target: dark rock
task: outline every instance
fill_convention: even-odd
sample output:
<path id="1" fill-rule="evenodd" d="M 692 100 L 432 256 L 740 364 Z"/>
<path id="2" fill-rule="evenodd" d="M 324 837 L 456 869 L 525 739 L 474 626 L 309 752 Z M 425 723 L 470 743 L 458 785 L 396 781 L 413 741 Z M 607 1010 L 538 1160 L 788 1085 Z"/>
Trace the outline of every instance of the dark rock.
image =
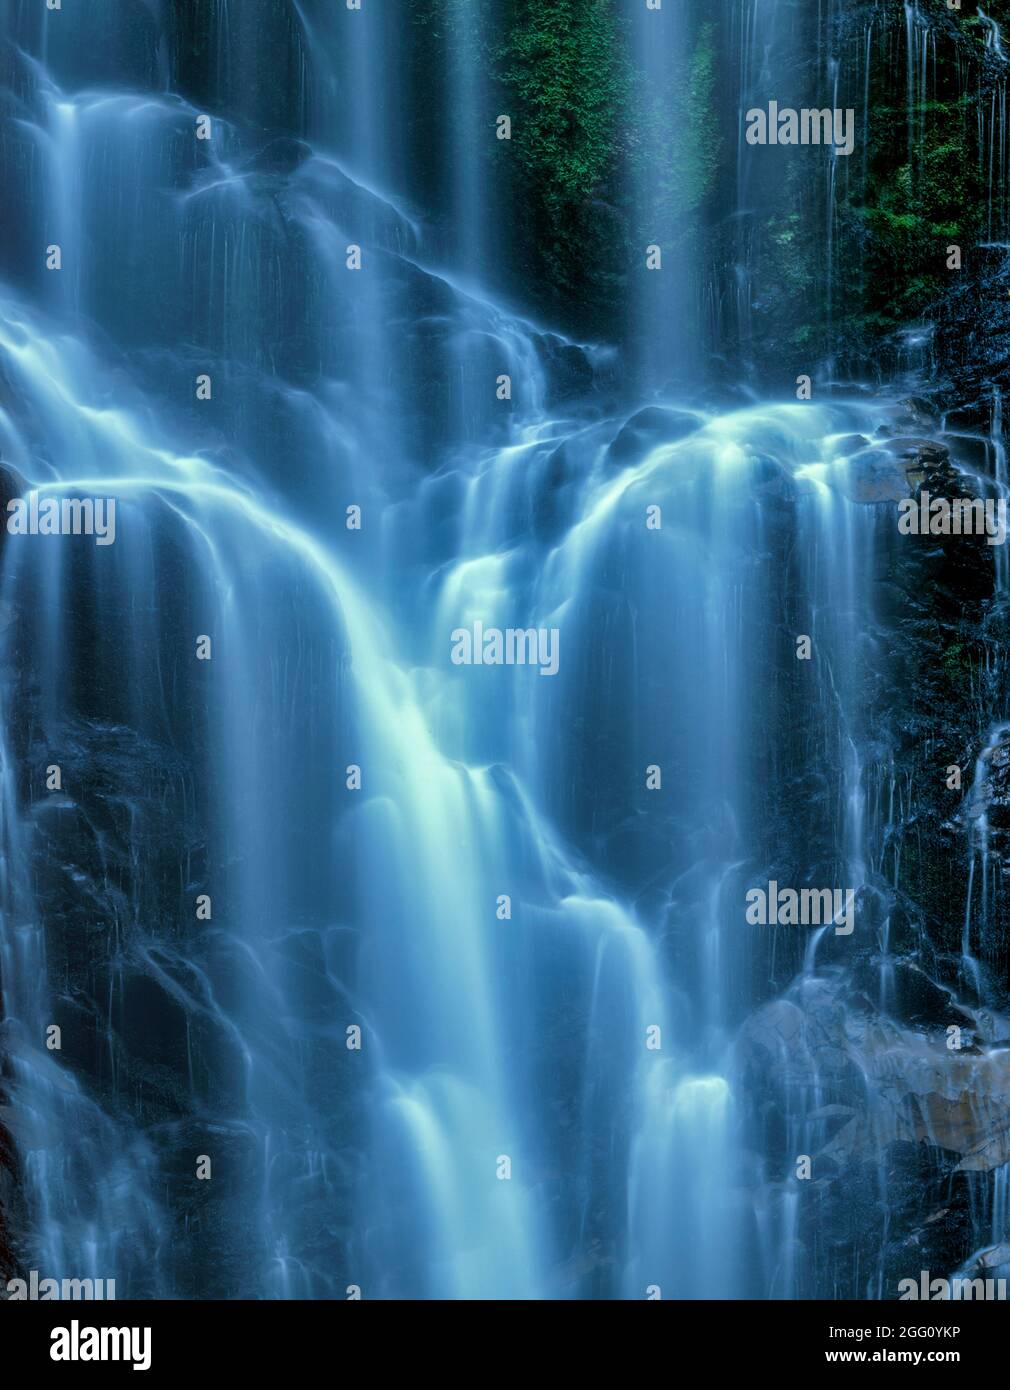
<path id="1" fill-rule="evenodd" d="M 640 459 L 652 450 L 664 444 L 674 443 L 699 430 L 703 422 L 700 418 L 687 412 L 657 407 L 647 407 L 639 412 L 628 421 L 610 446 L 607 456 L 613 461 L 624 464 L 633 459 Z"/>
<path id="2" fill-rule="evenodd" d="M 896 502 L 911 495 L 904 467 L 892 454 L 878 448 L 864 450 L 850 458 L 846 469 L 841 478 L 841 488 L 853 501 L 870 504 L 891 501 Z"/>
<path id="3" fill-rule="evenodd" d="M 286 176 L 292 173 L 313 154 L 313 150 L 304 140 L 283 136 L 270 141 L 247 160 L 245 167 L 250 170 Z"/>
<path id="4" fill-rule="evenodd" d="M 850 434 L 835 440 L 832 444 L 832 452 L 837 457 L 848 457 L 871 444 L 869 438 L 861 434 Z"/>
<path id="5" fill-rule="evenodd" d="M 993 446 L 990 440 L 974 435 L 954 433 L 945 433 L 942 438 L 955 458 L 964 465 L 980 473 L 991 473 L 993 459 Z"/>

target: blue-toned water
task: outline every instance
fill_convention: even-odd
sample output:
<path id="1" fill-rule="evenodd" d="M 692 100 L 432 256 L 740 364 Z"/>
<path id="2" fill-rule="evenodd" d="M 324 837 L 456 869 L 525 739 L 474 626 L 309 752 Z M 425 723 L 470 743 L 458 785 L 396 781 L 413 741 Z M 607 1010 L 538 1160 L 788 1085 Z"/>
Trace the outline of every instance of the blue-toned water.
<path id="1" fill-rule="evenodd" d="M 889 751 L 871 742 L 864 680 L 889 662 L 869 578 L 887 515 L 852 484 L 854 450 L 869 468 L 894 406 L 850 388 L 829 402 L 714 400 L 699 381 L 703 290 L 696 268 L 652 294 L 640 274 L 628 304 L 640 347 L 666 323 L 660 346 L 615 386 L 617 353 L 605 343 L 574 341 L 503 292 L 496 187 L 477 146 L 488 111 L 479 26 L 463 22 L 450 74 L 462 119 L 447 138 L 448 225 L 426 223 L 401 188 L 411 156 L 395 95 L 406 42 L 395 12 L 304 4 L 207 4 L 206 106 L 178 81 L 171 7 L 108 0 L 56 12 L 12 0 L 3 5 L 4 202 L 16 211 L 0 256 L 0 453 L 13 495 L 116 498 L 116 541 L 5 536 L 0 597 L 2 1110 L 18 1160 L 18 1207 L 5 1215 L 18 1266 L 58 1277 L 115 1278 L 119 1296 L 550 1298 L 791 1296 L 798 1189 L 773 1179 L 753 1131 L 735 1034 L 767 987 L 763 951 L 741 917 L 745 889 L 776 869 L 768 822 L 775 787 L 797 770 L 776 740 L 799 695 L 813 713 L 801 750 L 817 785 L 807 825 L 819 881 L 865 887 L 892 816 L 879 791 Z M 557 631 L 558 668 L 452 664 L 452 632 L 474 626 Z M 684 32 L 674 6 L 660 47 L 631 35 L 655 86 Z M 795 946 L 797 989 L 814 984 L 832 943 L 820 934 Z M 797 1084 L 789 1150 L 809 1142 L 819 1099 Z M 762 34 L 752 23 L 741 35 L 741 64 L 756 83 Z M 274 46 L 287 126 L 260 64 Z M 816 658 L 796 677 L 795 640 L 809 635 Z M 750 323 L 743 248 L 738 319 Z"/>

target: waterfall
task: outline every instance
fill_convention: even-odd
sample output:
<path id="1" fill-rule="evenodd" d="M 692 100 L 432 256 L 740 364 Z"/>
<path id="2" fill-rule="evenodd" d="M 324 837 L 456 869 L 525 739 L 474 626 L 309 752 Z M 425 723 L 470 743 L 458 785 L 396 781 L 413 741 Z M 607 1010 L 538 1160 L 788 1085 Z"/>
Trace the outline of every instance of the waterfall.
<path id="1" fill-rule="evenodd" d="M 962 1258 L 1007 1234 L 1006 1158 L 974 1141 L 1001 1119 L 999 770 L 1008 728 L 998 672 L 983 673 L 967 612 L 997 653 L 1007 565 L 1001 550 L 955 620 L 944 607 L 962 576 L 939 542 L 904 546 L 895 505 L 929 477 L 1007 495 L 1001 388 L 983 394 L 988 415 L 947 430 L 911 369 L 882 387 L 848 380 L 846 282 L 865 290 L 870 271 L 844 258 L 873 178 L 871 101 L 896 54 L 910 198 L 919 194 L 941 60 L 924 5 L 869 9 L 846 31 L 844 6 L 729 0 L 701 16 L 680 3 L 585 10 L 581 38 L 623 94 L 589 110 L 590 133 L 613 121 L 621 167 L 587 189 L 566 49 L 543 81 L 544 31 L 565 7 L 262 0 L 43 6 L 3 0 L 1 172 L 16 217 L 0 251 L 0 497 L 36 507 L 115 503 L 115 537 L 4 532 L 0 553 L 0 1156 L 10 1149 L 16 1201 L 0 1185 L 0 1254 L 47 1277 L 115 1280 L 119 1298 L 649 1299 L 890 1297 L 909 1189 L 969 1177 Z M 752 147 L 742 133 L 748 109 L 816 99 L 855 111 L 862 152 Z M 566 317 L 529 248 L 562 246 L 581 216 L 603 227 L 580 312 Z M 1005 94 L 994 76 L 977 110 L 990 236 L 1006 218 Z M 749 895 L 772 887 L 845 896 L 856 924 L 747 919 Z M 786 255 L 809 314 L 798 335 L 763 339 Z M 928 703 L 944 678 L 959 709 L 955 748 Z M 522 226 L 523 198 L 546 164 L 558 183 Z M 958 759 L 969 785 L 944 801 L 936 764 Z M 976 1059 L 991 1088 L 951 1121 Z M 980 10 L 986 63 L 1005 61 L 1000 26 Z M 925 820 L 957 872 L 922 849 Z M 952 1062 L 943 1051 L 951 1025 L 971 1042 Z M 839 1174 L 851 1175 L 858 1199 L 840 1211 Z"/>
<path id="2" fill-rule="evenodd" d="M 185 147 L 201 108 L 176 98 L 63 87 L 38 58 L 11 55 L 30 83 L 14 164 L 48 210 L 68 269 L 58 295 L 6 302 L 1 352 L 20 409 L 4 420 L 4 455 L 21 486 L 55 497 L 108 491 L 120 505 L 115 548 L 76 552 L 55 567 L 33 538 L 10 538 L 4 552 L 8 666 L 25 644 L 38 653 L 37 678 L 7 692 L 10 727 L 34 729 L 32 747 L 6 750 L 5 1014 L 13 1109 L 36 1117 L 19 1139 L 36 1266 L 116 1278 L 122 1294 L 194 1289 L 275 1296 L 339 1296 L 354 1281 L 381 1295 L 548 1297 L 580 1289 L 640 1295 L 659 1278 L 714 1287 L 724 1223 L 711 1148 L 724 1152 L 729 1119 L 726 1081 L 645 1051 L 649 1029 L 670 1036 L 660 960 L 628 897 L 543 817 L 553 795 L 540 750 L 562 734 L 561 706 L 533 671 L 505 704 L 490 669 L 465 686 L 446 660 L 450 628 L 470 621 L 555 625 L 571 604 L 573 586 L 594 587 L 594 526 L 619 500 L 601 457 L 624 420 L 598 431 L 544 413 L 544 344 L 530 325 L 424 263 L 415 223 L 377 188 L 388 149 L 369 111 L 380 47 L 374 16 L 363 16 L 347 55 L 349 104 L 363 124 L 351 168 L 327 144 L 249 155 L 247 135 L 223 119 L 203 160 Z M 470 392 L 475 348 L 510 371 L 524 395 L 498 446 L 418 481 L 392 459 L 380 482 L 363 469 L 398 390 L 391 322 L 411 299 L 438 309 L 430 346 Z M 82 994 L 81 961 L 46 959 L 40 895 L 23 870 L 42 859 L 81 882 L 84 917 L 97 864 L 117 909 L 82 966 L 104 1025 L 72 1058 L 87 1085 L 70 1087 L 39 1041 L 66 998 L 68 1048 Z M 318 483 L 282 475 L 271 454 L 286 428 L 309 451 L 347 461 L 345 488 L 378 529 L 381 561 L 355 558 L 320 509 Z M 582 1173 L 573 1190 L 552 1199 L 550 1171 L 573 1161 L 562 1111 L 572 1100 L 529 1037 L 550 1015 L 534 986 L 563 963 L 571 981 L 573 1021 L 556 1048 L 576 1092 Z M 560 447 L 586 462 L 578 507 L 524 548 L 513 529 L 538 475 L 545 499 Z M 159 329 L 182 331 L 194 347 L 166 355 L 139 294 L 122 314 L 112 261 L 134 267 L 143 246 L 172 288 Z M 280 358 L 280 266 L 302 266 L 314 285 L 303 361 Z M 214 11 L 217 44 L 233 53 L 214 81 L 233 87 L 249 33 L 225 6 Z M 440 555 L 417 542 L 433 503 L 459 508 Z M 205 1208 L 188 1169 L 207 1158 L 228 1181 Z M 201 368 L 211 383 L 206 424 L 179 403 Z M 372 271 L 348 292 L 343 247 L 355 239 Z M 671 1234 L 695 1220 L 687 1265 L 670 1269 Z M 460 394 L 459 439 L 480 436 L 474 407 Z M 43 795 L 40 767 L 59 766 L 63 799 Z M 353 347 L 322 338 L 334 315 L 348 323 Z M 678 1202 L 667 1203 L 665 1159 L 682 1169 Z M 615 1011 L 626 1023 L 614 1053 L 600 1047 Z M 187 1222 L 221 1232 L 198 1256 Z M 106 672 L 99 693 L 81 687 L 80 663 Z M 540 552 L 543 583 L 524 587 L 521 568 Z M 144 1011 L 158 1021 L 146 1052 L 135 1037 Z M 397 599 L 388 566 L 419 581 Z M 498 893 L 516 905 L 509 921 L 495 920 Z M 609 1206 L 624 1173 L 628 1213 Z M 344 1043 L 352 1026 L 365 1034 L 360 1057 Z M 579 663 L 576 613 L 565 633 Z M 282 199 L 288 234 L 272 215 Z"/>

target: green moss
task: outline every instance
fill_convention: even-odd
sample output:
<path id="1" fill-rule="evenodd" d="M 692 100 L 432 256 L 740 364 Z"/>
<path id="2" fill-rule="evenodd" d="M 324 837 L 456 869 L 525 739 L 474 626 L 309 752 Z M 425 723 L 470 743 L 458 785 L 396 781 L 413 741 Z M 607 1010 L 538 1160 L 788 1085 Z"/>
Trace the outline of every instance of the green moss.
<path id="1" fill-rule="evenodd" d="M 612 258 L 605 249 L 608 227 L 593 205 L 596 199 L 615 196 L 611 187 L 622 151 L 621 140 L 629 85 L 621 12 L 613 0 L 516 0 L 512 7 L 512 19 L 495 55 L 495 71 L 506 98 L 505 110 L 512 116 L 511 152 L 521 175 L 532 220 L 533 250 L 543 263 L 543 275 L 557 293 L 575 294 L 585 282 L 587 265 L 606 265 Z"/>
<path id="2" fill-rule="evenodd" d="M 655 241 L 684 265 L 723 264 L 740 252 L 726 218 L 712 218 L 707 236 L 701 230 L 713 202 L 723 211 L 734 206 L 733 163 L 722 147 L 735 138 L 735 93 L 725 87 L 736 60 L 732 27 L 696 8 L 679 54 L 651 79 L 631 45 L 627 0 L 408 0 L 416 31 L 411 71 L 420 92 L 441 83 L 442 105 L 434 98 L 417 143 L 422 150 L 441 146 L 454 92 L 477 68 L 488 128 L 499 111 L 512 117 L 512 141 L 481 145 L 481 185 L 508 215 L 501 239 L 517 278 L 562 311 L 609 335 L 626 317 L 630 276 L 644 246 Z M 907 21 L 902 0 L 846 0 L 845 39 L 861 57 L 872 22 L 872 59 L 867 92 L 859 63 L 846 66 L 851 79 L 840 104 L 857 107 L 857 151 L 835 167 L 830 322 L 827 307 L 825 170 L 799 153 L 771 198 L 761 190 L 747 256 L 753 258 L 754 326 L 772 343 L 792 342 L 805 355 L 874 352 L 881 338 L 920 316 L 953 283 L 945 263 L 949 243 L 968 251 L 986 232 L 985 154 L 979 150 L 979 104 L 990 100 L 994 69 L 982 26 L 968 14 L 947 10 L 944 0 L 918 0 L 937 37 L 929 62 L 930 99 L 908 111 L 903 60 Z M 417 195 L 440 207 L 450 199 L 452 172 L 442 159 L 420 159 Z M 809 57 L 797 72 L 797 83 L 819 80 L 820 62 L 811 21 Z M 1010 37 L 1010 0 L 991 0 L 986 7 Z M 806 23 L 807 0 L 793 0 L 798 19 Z"/>
<path id="3" fill-rule="evenodd" d="M 840 204 L 840 252 L 856 246 L 864 271 L 856 313 L 850 314 L 850 327 L 864 339 L 888 331 L 920 315 L 947 287 L 946 248 L 951 242 L 967 247 L 979 236 L 983 202 L 979 181 L 974 114 L 967 100 L 923 103 L 915 108 L 916 140 L 910 162 L 907 135 L 907 109 L 876 104 L 870 121 L 867 184 L 858 201 Z"/>
<path id="4" fill-rule="evenodd" d="M 721 142 L 712 134 L 717 128 L 715 106 L 716 82 L 715 28 L 710 23 L 703 25 L 689 63 L 687 81 L 674 96 L 674 122 L 681 138 L 675 141 L 672 160 L 674 196 L 684 212 L 696 209 L 714 187 L 720 164 Z"/>
<path id="5" fill-rule="evenodd" d="M 941 658 L 941 662 L 945 675 L 952 684 L 960 686 L 969 681 L 974 672 L 976 663 L 973 659 L 972 649 L 962 643 L 952 643 L 946 647 Z"/>
<path id="6" fill-rule="evenodd" d="M 609 0 L 530 0 L 520 5 L 517 19 L 501 51 L 501 79 L 517 101 L 512 138 L 517 155 L 531 175 L 537 179 L 545 202 L 556 209 L 588 196 L 601 181 L 612 159 L 615 123 L 624 99 L 621 62 L 618 53 L 615 16 Z"/>
<path id="7" fill-rule="evenodd" d="M 856 148 L 853 155 L 836 163 L 832 185 L 830 309 L 828 313 L 825 178 L 814 157 L 798 156 L 783 173 L 782 187 L 763 199 L 766 211 L 754 233 L 755 290 L 753 331 L 769 341 L 802 347 L 804 360 L 811 354 L 853 359 L 878 353 L 882 339 L 923 316 L 957 281 L 947 266 L 947 246 L 958 244 L 966 257 L 988 231 L 988 149 L 980 149 L 979 109 L 987 112 L 999 67 L 975 41 L 982 27 L 951 11 L 939 0 L 920 0 L 920 8 L 936 36 L 929 63 L 929 100 L 908 105 L 904 54 L 907 18 L 901 0 L 849 0 L 845 29 L 847 40 L 865 54 L 868 26 L 873 25 L 869 74 L 855 64 L 850 85 L 839 97 L 839 105 L 857 109 Z M 1001 188 L 993 190 L 993 210 L 1000 212 Z M 1010 22 L 1010 0 L 1002 1 Z"/>

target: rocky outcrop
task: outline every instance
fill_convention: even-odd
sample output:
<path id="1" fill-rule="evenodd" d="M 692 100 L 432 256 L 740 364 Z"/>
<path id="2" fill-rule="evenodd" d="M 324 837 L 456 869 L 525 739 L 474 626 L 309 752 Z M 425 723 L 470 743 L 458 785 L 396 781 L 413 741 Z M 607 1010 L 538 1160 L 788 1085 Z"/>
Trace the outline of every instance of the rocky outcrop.
<path id="1" fill-rule="evenodd" d="M 741 1067 L 769 1106 L 782 1105 L 781 1118 L 787 1124 L 794 1095 L 815 1092 L 820 1102 L 806 1117 L 813 1123 L 815 1176 L 819 1157 L 839 1166 L 872 1159 L 882 1161 L 891 1145 L 907 1142 L 931 1146 L 946 1172 L 988 1172 L 1010 1159 L 1010 1017 L 960 1005 L 950 991 L 940 990 L 914 962 L 892 962 L 882 976 L 885 1001 L 908 1016 L 908 994 L 918 995 L 923 1007 L 913 1027 L 884 1008 L 874 1008 L 853 978 L 839 971 L 801 981 L 789 995 L 760 1009 L 745 1025 L 738 1041 Z"/>
<path id="2" fill-rule="evenodd" d="M 0 1301 L 4 1296 L 5 1283 L 16 1273 L 17 1265 L 13 1248 L 13 1233 L 17 1225 L 18 1196 L 17 1187 L 17 1160 L 11 1136 L 3 1123 L 3 1114 L 5 1107 L 5 1097 L 0 1089 Z"/>
<path id="3" fill-rule="evenodd" d="M 929 312 L 934 325 L 934 352 L 939 383 L 935 397 L 946 413 L 948 426 L 989 431 L 1003 395 L 1010 390 L 1010 248 L 1005 245 L 982 245 L 970 251 L 948 294 Z"/>
<path id="4" fill-rule="evenodd" d="M 653 449 L 676 442 L 701 428 L 704 419 L 687 411 L 656 407 L 647 407 L 634 414 L 621 429 L 608 448 L 608 461 L 622 468 L 631 460 L 641 460 Z"/>
<path id="5" fill-rule="evenodd" d="M 856 698 L 864 709 L 864 789 L 880 820 L 869 836 L 879 857 L 867 872 L 855 937 L 820 941 L 815 954 L 781 939 L 765 964 L 780 993 L 744 1021 L 736 1057 L 761 1181 L 755 1199 L 778 1230 L 794 1230 L 799 1250 L 788 1296 L 820 1296 L 827 1287 L 854 1297 L 896 1298 L 898 1280 L 925 1268 L 950 1275 L 971 1259 L 986 1235 L 998 1243 L 1005 1233 L 991 1228 L 995 1174 L 1010 1160 L 1010 935 L 1010 910 L 995 885 L 1010 818 L 1010 734 L 998 731 L 1004 709 L 1000 654 L 1008 638 L 1005 608 L 997 593 L 996 549 L 979 536 L 897 534 L 896 505 L 905 498 L 994 496 L 997 447 L 988 418 L 957 417 L 936 387 L 896 403 L 875 435 L 845 435 L 833 441 L 834 464 L 819 476 L 851 500 L 879 510 L 880 519 L 862 578 L 874 596 L 866 611 L 873 657 L 858 669 Z M 796 873 L 831 854 L 833 821 L 818 841 L 809 806 L 826 795 L 824 785 L 800 776 L 780 780 L 767 838 L 770 862 Z M 802 750 L 817 736 L 819 713 L 799 698 L 782 719 Z M 811 1158 L 810 1184 L 796 1178 L 799 1156 Z M 796 823 L 808 828 L 803 850 L 792 848 Z"/>
<path id="6" fill-rule="evenodd" d="M 887 963 L 878 979 L 885 995 L 879 1008 L 859 986 L 859 979 L 840 969 L 799 980 L 788 995 L 755 1012 L 738 1038 L 738 1059 L 744 1088 L 758 1116 L 769 1180 L 761 1198 L 782 1222 L 787 1205 L 798 1192 L 796 1163 L 802 1154 L 810 1158 L 809 1188 L 804 1190 L 798 1236 L 810 1266 L 825 1261 L 844 1286 L 866 1293 L 853 1279 L 856 1267 L 881 1271 L 882 1285 L 872 1296 L 896 1297 L 898 1280 L 927 1267 L 952 1271 L 970 1256 L 975 1244 L 972 1204 L 979 1183 L 1010 1158 L 1010 1018 L 979 1009 L 966 1010 L 949 991 L 940 990 L 913 961 Z M 830 1212 L 830 1240 L 824 1241 L 822 1223 Z"/>
<path id="7" fill-rule="evenodd" d="M 1005 857 L 1008 847 L 1007 833 L 1010 829 L 1010 731 L 1004 730 L 995 745 L 983 751 L 981 758 L 985 775 L 981 802 L 977 810 L 985 815 L 989 838 L 988 849 Z"/>

